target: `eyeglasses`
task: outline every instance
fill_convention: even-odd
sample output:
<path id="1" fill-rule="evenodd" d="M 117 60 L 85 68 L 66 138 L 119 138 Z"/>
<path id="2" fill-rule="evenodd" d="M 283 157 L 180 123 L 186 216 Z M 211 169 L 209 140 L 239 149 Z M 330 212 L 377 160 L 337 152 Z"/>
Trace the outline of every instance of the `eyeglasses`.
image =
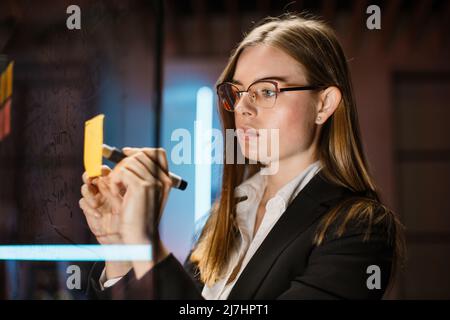
<path id="1" fill-rule="evenodd" d="M 219 102 L 226 111 L 234 112 L 236 106 L 244 95 L 244 93 L 247 93 L 251 104 L 257 107 L 267 109 L 272 108 L 275 104 L 278 94 L 285 91 L 296 91 L 317 90 L 325 88 L 327 86 L 296 86 L 292 87 L 278 88 L 278 82 L 267 80 L 257 81 L 249 86 L 247 90 L 240 90 L 235 84 L 228 82 L 223 82 L 217 86 L 217 91 Z"/>

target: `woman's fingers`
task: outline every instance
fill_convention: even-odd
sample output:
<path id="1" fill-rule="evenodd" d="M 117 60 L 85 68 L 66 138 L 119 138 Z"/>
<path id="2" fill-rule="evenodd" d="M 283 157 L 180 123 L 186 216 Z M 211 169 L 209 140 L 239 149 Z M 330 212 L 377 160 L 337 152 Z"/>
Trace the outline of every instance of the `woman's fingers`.
<path id="1" fill-rule="evenodd" d="M 101 216 L 101 214 L 96 210 L 91 207 L 87 202 L 85 198 L 83 198 L 79 200 L 79 205 L 85 215 L 89 216 L 87 217 L 100 218 Z"/>
<path id="2" fill-rule="evenodd" d="M 84 199 L 87 201 L 88 205 L 94 209 L 97 209 L 102 204 L 101 201 L 101 195 L 98 191 L 97 187 L 95 187 L 89 184 L 83 184 L 81 188 L 81 193 Z"/>
<path id="3" fill-rule="evenodd" d="M 110 177 L 110 189 L 112 194 L 116 196 L 120 194 L 122 188 L 126 188 L 127 190 L 132 189 L 136 190 L 136 188 L 149 186 L 151 183 L 150 178 L 146 180 L 141 179 L 135 172 L 129 169 L 127 165 L 123 165 L 118 168 L 114 170 Z M 157 180 L 153 179 L 155 182 Z"/>
<path id="4" fill-rule="evenodd" d="M 158 165 L 149 167 L 152 169 L 156 169 L 156 172 L 152 170 L 152 175 L 157 178 L 163 182 L 162 192 L 161 197 L 162 195 L 163 202 L 160 207 L 163 209 L 168 198 L 168 195 L 172 186 L 172 180 L 169 175 L 168 164 L 166 152 L 163 148 L 150 149 L 152 148 L 144 148 L 143 152 L 153 163 L 157 163 Z M 161 218 L 159 213 L 158 220 Z"/>
<path id="5" fill-rule="evenodd" d="M 131 148 L 127 147 L 122 149 L 125 155 L 130 156 L 131 156 L 140 152 L 142 152 L 149 157 L 152 161 L 156 163 L 160 166 L 162 170 L 168 173 L 168 163 L 165 149 L 161 148 Z"/>
<path id="6" fill-rule="evenodd" d="M 99 179 L 98 183 L 98 187 L 100 192 L 107 201 L 109 201 L 111 206 L 112 213 L 116 213 L 116 214 L 120 211 L 120 207 L 123 200 L 122 196 L 120 191 L 118 195 L 113 194 L 110 188 L 111 183 L 110 182 L 110 177 L 107 177 Z"/>
<path id="7" fill-rule="evenodd" d="M 88 175 L 86 171 L 84 172 L 83 172 L 82 176 L 82 180 L 84 184 L 88 183 L 88 178 L 89 180 Z"/>
<path id="8" fill-rule="evenodd" d="M 157 163 L 158 163 L 162 170 L 168 173 L 168 163 L 165 149 L 161 148 L 143 148 L 143 152 L 152 160 Z"/>
<path id="9" fill-rule="evenodd" d="M 143 180 L 147 180 L 151 178 L 151 174 L 147 166 L 151 166 L 149 165 L 151 164 L 145 163 L 141 160 L 137 159 L 140 157 L 146 157 L 141 153 L 136 153 L 136 154 L 127 158 L 122 165 L 132 172 L 138 177 Z"/>
<path id="10" fill-rule="evenodd" d="M 164 171 L 160 169 L 158 165 L 154 163 L 151 159 L 147 157 L 144 153 L 140 152 L 130 157 L 123 165 L 126 168 L 135 174 L 139 178 L 145 181 L 151 182 L 155 179 L 162 182 L 165 185 L 171 186 L 172 182 L 170 178 Z"/>
<path id="11" fill-rule="evenodd" d="M 126 167 L 137 175 L 137 176 L 146 181 L 151 181 L 152 177 L 162 182 L 168 186 L 172 186 L 172 181 L 169 175 L 168 170 L 167 158 L 166 157 L 165 150 L 161 148 L 144 148 L 140 149 L 132 148 L 124 148 L 124 153 L 129 156 L 123 161 L 122 165 Z"/>
<path id="12" fill-rule="evenodd" d="M 79 205 L 86 217 L 86 220 L 90 229 L 95 236 L 98 242 L 102 244 L 115 243 L 122 243 L 120 231 L 121 223 L 119 214 L 122 196 L 113 196 L 109 188 L 109 176 L 111 169 L 106 166 L 102 166 L 102 173 L 100 177 L 89 178 L 87 173 L 83 173 L 82 179 L 84 183 L 81 188 L 82 197 L 79 202 Z"/>
<path id="13" fill-rule="evenodd" d="M 97 185 L 97 180 L 98 182 L 99 177 L 89 178 L 86 171 L 82 174 L 82 179 L 84 183 L 81 188 L 81 192 L 82 196 L 86 199 L 89 205 L 95 209 L 102 205 L 102 196 L 99 192 Z M 108 166 L 102 166 L 102 176 L 106 176 L 112 171 Z"/>
<path id="14" fill-rule="evenodd" d="M 108 234 L 115 234 L 119 226 L 121 239 L 125 243 L 140 243 L 150 235 L 155 234 L 154 226 L 152 222 L 159 221 L 172 184 L 168 171 L 166 155 L 164 149 L 141 149 L 125 148 L 124 153 L 128 156 L 120 162 L 107 177 L 97 179 L 97 186 L 102 194 L 108 199 L 119 199 L 120 203 L 120 207 L 119 214 L 113 214 L 105 218 L 105 229 L 101 231 Z"/>
<path id="15" fill-rule="evenodd" d="M 130 156 L 141 151 L 143 149 L 139 148 L 129 147 L 124 147 L 123 149 L 122 147 L 122 151 L 126 156 Z"/>
<path id="16" fill-rule="evenodd" d="M 146 169 L 151 174 L 149 175 L 145 174 L 144 180 L 152 184 L 155 180 L 161 182 L 161 185 L 157 185 L 162 191 L 161 195 L 164 201 L 161 207 L 164 207 L 169 192 L 172 186 L 172 180 L 169 175 L 168 167 L 168 163 L 165 150 L 161 148 L 144 148 L 140 149 L 132 148 L 123 148 L 124 154 L 128 154 L 128 158 L 123 161 L 123 165 L 132 172 L 139 172 L 140 173 L 135 175 L 142 178 L 142 166 L 137 165 L 134 160 L 139 161 Z"/>
<path id="17" fill-rule="evenodd" d="M 87 171 L 82 174 L 82 181 L 86 184 L 90 184 L 98 177 L 94 177 L 92 178 L 88 177 Z M 106 176 L 113 170 L 106 165 L 102 165 L 101 172 L 101 176 Z"/>
<path id="18" fill-rule="evenodd" d="M 144 150 L 143 149 L 143 153 L 139 153 L 134 156 L 137 160 L 144 164 L 147 170 L 157 179 L 162 181 L 165 185 L 172 186 L 172 181 L 169 174 L 167 167 L 167 161 L 165 157 L 165 153 L 159 152 L 157 154 Z"/>
<path id="19" fill-rule="evenodd" d="M 111 213 L 102 215 L 92 208 L 87 204 L 84 198 L 79 200 L 79 204 L 83 211 L 87 219 L 86 220 L 90 229 L 95 236 L 99 242 L 108 243 L 115 243 L 119 242 L 120 238 L 120 234 L 119 230 L 120 226 L 120 216 L 116 214 Z"/>
<path id="20" fill-rule="evenodd" d="M 114 171 L 110 176 L 111 182 L 111 188 L 113 193 L 118 193 L 118 185 L 124 185 L 127 189 L 127 194 L 130 193 L 130 196 L 137 197 L 144 197 L 141 199 L 148 199 L 143 202 L 148 204 L 155 204 L 158 200 L 158 206 L 154 208 L 157 211 L 151 210 L 152 214 L 156 214 L 156 220 L 158 223 L 161 217 L 162 211 L 165 206 L 171 186 L 164 183 L 152 176 L 146 180 L 142 180 L 125 166 L 123 166 L 118 171 Z M 127 195 L 124 198 L 125 203 L 127 200 Z"/>

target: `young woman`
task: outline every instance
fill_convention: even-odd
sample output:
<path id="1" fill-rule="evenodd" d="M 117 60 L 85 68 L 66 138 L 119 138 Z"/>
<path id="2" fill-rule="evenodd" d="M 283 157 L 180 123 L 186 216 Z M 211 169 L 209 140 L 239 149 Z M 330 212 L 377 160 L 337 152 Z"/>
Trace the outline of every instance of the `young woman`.
<path id="1" fill-rule="evenodd" d="M 81 206 L 91 229 L 100 243 L 152 244 L 158 251 L 154 262 L 106 262 L 106 267 L 95 265 L 91 277 L 91 293 L 102 298 L 218 299 L 378 299 L 382 297 L 390 281 L 401 243 L 399 224 L 394 214 L 381 203 L 362 148 L 355 103 L 346 59 L 333 31 L 322 22 L 293 15 L 285 15 L 278 18 L 268 18 L 254 28 L 236 48 L 218 81 L 217 90 L 223 130 L 234 129 L 239 131 L 236 138 L 243 155 L 252 163 L 228 163 L 223 166 L 222 191 L 197 241 L 183 267 L 161 242 L 157 232 L 148 229 L 149 214 L 161 216 L 171 185 L 165 152 L 161 149 L 123 149 L 128 156 L 112 170 L 106 168 L 103 176 L 93 180 L 83 178 Z M 261 133 L 265 130 L 277 130 L 279 139 Z M 276 146 L 276 155 L 267 153 Z M 262 169 L 276 169 L 267 174 Z"/>

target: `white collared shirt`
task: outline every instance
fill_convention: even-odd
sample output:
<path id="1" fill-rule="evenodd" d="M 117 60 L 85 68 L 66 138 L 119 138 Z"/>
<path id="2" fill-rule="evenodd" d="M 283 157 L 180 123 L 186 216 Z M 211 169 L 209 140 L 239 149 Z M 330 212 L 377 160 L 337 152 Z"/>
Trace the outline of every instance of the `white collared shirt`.
<path id="1" fill-rule="evenodd" d="M 235 196 L 240 197 L 247 196 L 246 200 L 239 202 L 236 206 L 236 219 L 240 234 L 240 240 L 237 248 L 233 251 L 224 277 L 218 280 L 215 284 L 210 287 L 205 285 L 202 292 L 202 296 L 206 299 L 211 300 L 223 300 L 227 298 L 233 287 L 244 269 L 261 244 L 292 201 L 321 168 L 320 161 L 316 161 L 304 170 L 280 189 L 275 196 L 268 200 L 264 210 L 266 210 L 260 225 L 254 237 L 253 238 L 255 220 L 258 207 L 265 189 L 267 177 L 258 172 L 235 188 Z M 240 261 L 242 261 L 239 271 L 232 281 L 227 284 L 229 278 Z"/>

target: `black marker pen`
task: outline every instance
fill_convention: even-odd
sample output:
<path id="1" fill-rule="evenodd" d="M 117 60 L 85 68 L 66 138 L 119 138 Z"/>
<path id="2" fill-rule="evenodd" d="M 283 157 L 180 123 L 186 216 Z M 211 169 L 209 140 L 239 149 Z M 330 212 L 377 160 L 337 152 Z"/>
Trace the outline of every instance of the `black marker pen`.
<path id="1" fill-rule="evenodd" d="M 122 151 L 114 147 L 108 146 L 110 145 L 103 144 L 102 149 L 102 153 L 103 157 L 115 163 L 119 163 L 122 159 L 126 158 L 126 155 L 122 153 Z M 187 186 L 187 182 L 177 175 L 170 172 L 169 171 L 169 175 L 172 180 L 172 186 L 180 190 L 185 190 Z"/>

